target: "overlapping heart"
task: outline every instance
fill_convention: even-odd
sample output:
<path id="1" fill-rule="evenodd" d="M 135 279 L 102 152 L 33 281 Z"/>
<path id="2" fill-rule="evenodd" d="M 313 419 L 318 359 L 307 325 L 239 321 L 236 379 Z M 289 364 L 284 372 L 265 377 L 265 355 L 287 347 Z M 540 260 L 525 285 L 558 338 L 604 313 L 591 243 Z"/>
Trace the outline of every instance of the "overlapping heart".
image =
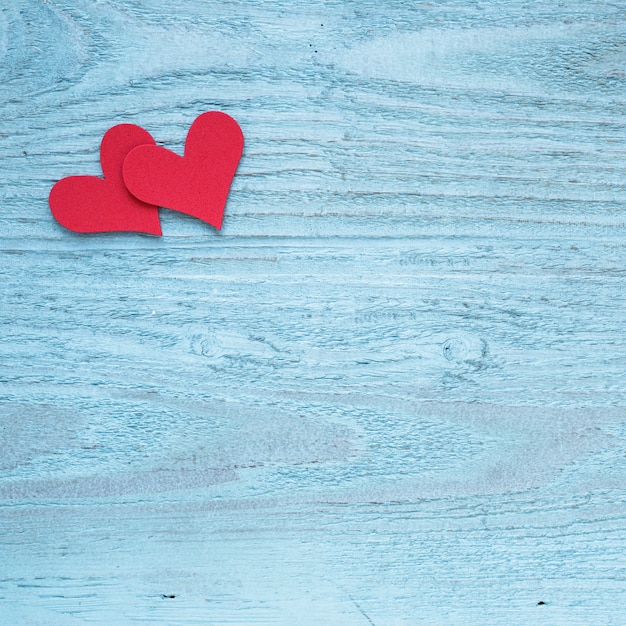
<path id="1" fill-rule="evenodd" d="M 127 231 L 161 235 L 158 206 L 193 216 L 221 230 L 224 210 L 229 190 L 243 150 L 244 138 L 239 124 L 229 115 L 214 110 L 200 115 L 192 124 L 187 135 L 183 157 L 156 145 L 150 134 L 139 126 L 128 124 L 115 125 L 105 134 L 101 143 L 100 157 L 104 178 L 92 176 L 73 176 L 61 179 L 53 187 L 48 197 L 52 214 L 59 223 L 70 230 L 82 233 L 94 233 Z"/>

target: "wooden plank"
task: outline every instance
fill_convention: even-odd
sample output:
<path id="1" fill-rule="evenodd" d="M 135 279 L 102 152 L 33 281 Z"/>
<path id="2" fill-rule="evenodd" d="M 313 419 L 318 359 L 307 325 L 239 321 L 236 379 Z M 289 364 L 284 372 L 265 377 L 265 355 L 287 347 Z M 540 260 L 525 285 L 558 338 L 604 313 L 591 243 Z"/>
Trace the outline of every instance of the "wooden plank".
<path id="1" fill-rule="evenodd" d="M 486 624 L 624 624 L 626 566 L 624 528 L 625 431 L 626 103 L 624 12 L 619 3 L 460 2 L 263 2 L 16 0 L 0 8 L 0 382 L 0 622 L 10 624 Z M 188 126 L 199 113 L 216 108 L 239 120 L 247 140 L 220 232 L 185 216 L 162 210 L 163 238 L 128 234 L 76 235 L 55 224 L 46 203 L 51 184 L 67 175 L 100 173 L 98 149 L 103 132 L 116 123 L 140 123 L 163 145 L 181 152 Z"/>

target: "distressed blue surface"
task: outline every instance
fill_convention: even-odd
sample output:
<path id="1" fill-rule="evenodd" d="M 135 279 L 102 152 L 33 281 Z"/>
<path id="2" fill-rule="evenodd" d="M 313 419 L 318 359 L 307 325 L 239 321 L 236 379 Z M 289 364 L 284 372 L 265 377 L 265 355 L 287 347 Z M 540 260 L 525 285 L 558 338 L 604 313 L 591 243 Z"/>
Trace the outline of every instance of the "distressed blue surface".
<path id="1" fill-rule="evenodd" d="M 625 284 L 626 21 L 619 4 L 513 2 L 265 2 L 55 1 L 12 0 L 0 8 L 0 545 L 0 622 L 8 624 L 526 624 L 625 623 Z M 46 204 L 50 187 L 62 176 L 100 173 L 98 150 L 102 134 L 115 123 L 140 123 L 162 144 L 181 153 L 188 126 L 199 113 L 215 108 L 236 117 L 247 139 L 221 230 L 162 209 L 164 237 L 72 234 L 55 223 Z"/>

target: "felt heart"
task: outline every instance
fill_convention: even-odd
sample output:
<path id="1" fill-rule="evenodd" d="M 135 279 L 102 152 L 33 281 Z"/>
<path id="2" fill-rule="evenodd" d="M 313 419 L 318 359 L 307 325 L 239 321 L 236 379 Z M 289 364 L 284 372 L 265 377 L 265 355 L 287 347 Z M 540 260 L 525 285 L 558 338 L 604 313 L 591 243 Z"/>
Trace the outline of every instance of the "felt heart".
<path id="1" fill-rule="evenodd" d="M 242 154 L 244 141 L 241 129 L 233 118 L 221 112 L 211 111 L 200 115 L 191 126 L 186 139 L 184 158 L 162 147 L 145 145 L 132 149 L 124 160 L 123 173 L 124 181 L 130 192 L 143 201 L 193 216 L 210 224 L 217 229 L 221 228 L 224 209 L 232 180 Z"/>
<path id="2" fill-rule="evenodd" d="M 82 233 L 125 231 L 139 232 L 156 235 L 162 235 L 157 205 L 143 202 L 128 192 L 124 184 L 122 173 L 123 162 L 130 150 L 144 144 L 155 144 L 154 140 L 150 134 L 139 126 L 128 124 L 121 124 L 113 127 L 106 132 L 102 140 L 100 150 L 100 158 L 104 179 L 94 176 L 73 176 L 61 179 L 53 187 L 49 196 L 49 204 L 53 215 L 59 223 L 70 230 Z"/>

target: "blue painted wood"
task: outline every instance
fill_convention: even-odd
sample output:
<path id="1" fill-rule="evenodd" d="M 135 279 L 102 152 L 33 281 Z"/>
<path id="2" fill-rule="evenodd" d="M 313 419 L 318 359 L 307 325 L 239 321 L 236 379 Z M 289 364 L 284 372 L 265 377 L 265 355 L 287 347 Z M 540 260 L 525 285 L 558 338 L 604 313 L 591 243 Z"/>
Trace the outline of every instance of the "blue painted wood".
<path id="1" fill-rule="evenodd" d="M 625 623 L 625 321 L 625 18 L 620 3 L 470 2 L 264 2 L 13 0 L 0 7 L 0 321 L 0 622 L 10 624 L 497 624 L 621 624 Z M 139 123 L 161 143 L 180 152 L 189 123 L 202 111 L 225 110 L 242 124 L 247 146 L 230 194 L 222 233 L 182 215 L 162 211 L 164 237 L 72 234 L 55 223 L 46 205 L 49 188 L 63 175 L 99 173 L 98 148 L 101 135 L 115 123 Z"/>

